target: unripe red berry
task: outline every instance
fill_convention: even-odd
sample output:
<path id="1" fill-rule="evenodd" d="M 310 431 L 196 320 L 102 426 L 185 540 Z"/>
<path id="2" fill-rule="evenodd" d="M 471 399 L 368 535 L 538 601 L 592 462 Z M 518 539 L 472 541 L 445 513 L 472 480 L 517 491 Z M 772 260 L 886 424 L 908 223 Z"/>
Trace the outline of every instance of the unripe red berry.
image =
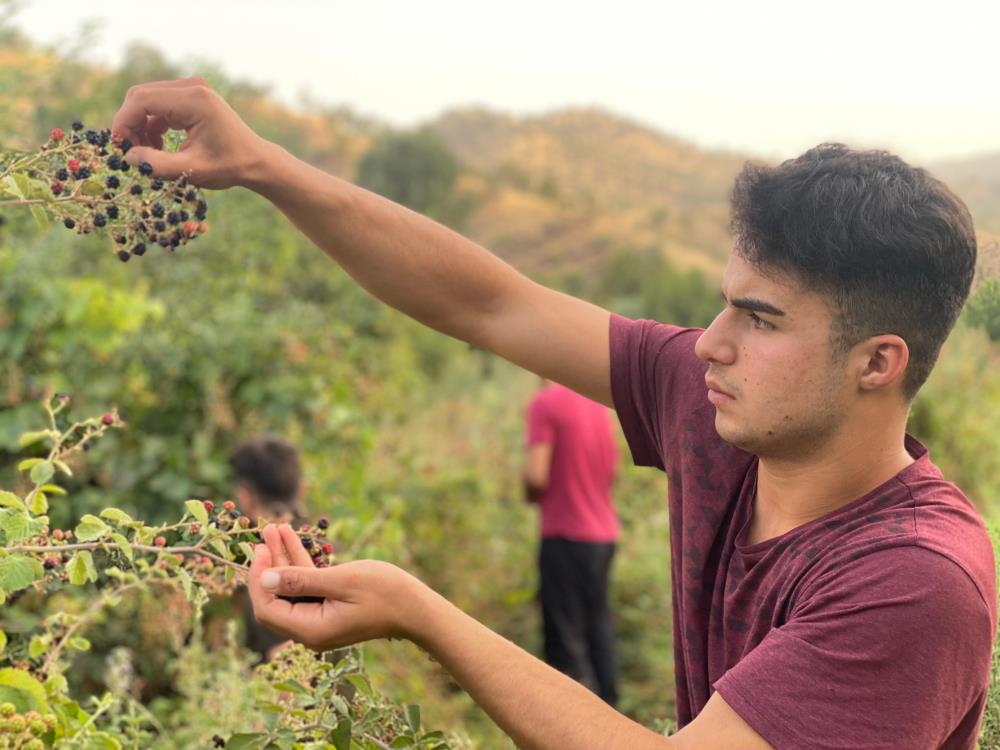
<path id="1" fill-rule="evenodd" d="M 52 129 L 50 133 L 50 138 L 54 141 L 58 141 L 62 140 L 65 134 L 63 130 L 57 127 Z"/>
<path id="2" fill-rule="evenodd" d="M 162 536 L 157 536 L 154 541 L 154 545 L 158 547 L 164 547 L 166 544 L 166 539 Z"/>
<path id="3" fill-rule="evenodd" d="M 329 555 L 333 554 L 333 545 L 330 543 L 326 543 L 322 545 L 322 550 L 324 554 Z"/>
<path id="4" fill-rule="evenodd" d="M 310 524 L 306 523 L 308 524 L 303 524 L 300 529 L 303 532 L 308 532 L 311 528 Z"/>
<path id="5" fill-rule="evenodd" d="M 63 189 L 63 184 L 58 181 L 53 181 L 50 186 L 51 191 L 54 195 L 58 195 L 62 193 Z"/>
<path id="6" fill-rule="evenodd" d="M 202 235 L 208 231 L 208 226 L 206 222 L 203 221 L 198 224 L 197 233 Z"/>
<path id="7" fill-rule="evenodd" d="M 114 424 L 114 415 L 110 413 L 107 413 L 102 416 L 101 420 L 102 424 L 106 426 L 110 426 Z"/>
<path id="8" fill-rule="evenodd" d="M 199 534 L 200 532 L 200 525 L 196 523 L 192 523 L 189 527 L 189 532 L 194 535 Z"/>
<path id="9" fill-rule="evenodd" d="M 210 500 L 203 501 L 203 505 L 206 511 L 210 513 L 214 510 L 214 503 Z"/>
<path id="10" fill-rule="evenodd" d="M 242 516 L 238 521 L 241 528 L 245 529 L 250 527 L 250 519 L 246 516 Z"/>
<path id="11" fill-rule="evenodd" d="M 57 561 L 53 558 L 49 557 L 44 560 L 43 565 L 44 569 L 50 570 L 56 567 Z"/>
<path id="12" fill-rule="evenodd" d="M 230 500 L 226 500 L 223 504 L 223 509 L 227 511 L 231 511 L 235 509 L 236 506 L 234 502 Z"/>
<path id="13" fill-rule="evenodd" d="M 196 234 L 199 226 L 198 222 L 189 221 L 184 223 L 183 229 L 185 236 L 190 237 Z"/>
<path id="14" fill-rule="evenodd" d="M 57 540 L 63 540 L 65 536 L 64 532 L 60 529 L 56 529 L 52 531 L 52 537 Z"/>
<path id="15" fill-rule="evenodd" d="M 328 563 L 322 561 L 317 563 L 316 567 L 319 568 L 325 568 L 329 567 Z"/>
<path id="16" fill-rule="evenodd" d="M 80 162 L 76 159 L 70 159 L 67 164 L 67 167 L 71 173 L 75 173 L 79 171 L 80 167 Z"/>

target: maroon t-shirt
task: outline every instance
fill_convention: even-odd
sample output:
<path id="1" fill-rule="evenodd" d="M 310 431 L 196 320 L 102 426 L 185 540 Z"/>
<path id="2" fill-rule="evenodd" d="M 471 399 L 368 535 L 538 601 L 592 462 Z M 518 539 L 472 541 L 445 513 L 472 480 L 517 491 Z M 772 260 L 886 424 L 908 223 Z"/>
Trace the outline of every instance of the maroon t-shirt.
<path id="1" fill-rule="evenodd" d="M 991 543 L 978 512 L 955 486 L 945 481 L 921 444 L 907 436 L 906 448 L 916 460 L 892 479 L 842 508 L 754 546 L 745 544 L 757 479 L 757 458 L 723 441 L 714 429 L 715 408 L 707 399 L 704 364 L 693 352 L 701 331 L 611 316 L 611 380 L 615 405 L 636 464 L 664 469 L 668 479 L 678 724 L 684 727 L 702 710 L 714 690 L 760 735 L 778 750 L 810 748 L 974 749 L 987 695 L 991 652 L 997 622 L 996 571 Z"/>

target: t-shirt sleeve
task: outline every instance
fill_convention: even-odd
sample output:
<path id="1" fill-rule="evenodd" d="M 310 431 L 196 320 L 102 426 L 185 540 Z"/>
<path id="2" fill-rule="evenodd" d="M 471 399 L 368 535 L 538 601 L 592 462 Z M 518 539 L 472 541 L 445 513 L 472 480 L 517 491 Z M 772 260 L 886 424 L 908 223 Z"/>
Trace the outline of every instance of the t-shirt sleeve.
<path id="1" fill-rule="evenodd" d="M 612 314 L 610 325 L 610 350 L 612 395 L 616 411 L 635 463 L 641 466 L 654 466 L 664 470 L 666 460 L 664 448 L 681 433 L 680 426 L 693 409 L 708 403 L 704 375 L 708 366 L 694 354 L 694 345 L 701 333 L 701 329 L 688 329 L 647 320 L 634 320 Z"/>
<path id="2" fill-rule="evenodd" d="M 527 410 L 527 424 L 526 445 L 530 447 L 539 444 L 553 444 L 555 439 L 555 430 L 550 409 L 544 396 L 541 392 L 535 396 L 530 403 Z"/>
<path id="3" fill-rule="evenodd" d="M 871 553 L 807 584 L 787 623 L 771 631 L 756 647 L 712 685 L 734 711 L 777 750 L 796 748 L 940 748 L 977 702 L 980 706 L 988 683 L 993 636 L 990 613 L 977 587 L 959 565 L 935 552 L 917 547 L 900 547 Z"/>

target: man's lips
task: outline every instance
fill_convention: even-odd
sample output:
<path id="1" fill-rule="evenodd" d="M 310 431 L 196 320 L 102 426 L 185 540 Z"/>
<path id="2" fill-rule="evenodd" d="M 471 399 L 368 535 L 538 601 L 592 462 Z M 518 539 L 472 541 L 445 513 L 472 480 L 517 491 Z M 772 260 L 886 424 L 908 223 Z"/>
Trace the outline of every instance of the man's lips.
<path id="1" fill-rule="evenodd" d="M 735 398 L 732 394 L 725 390 L 714 380 L 708 377 L 705 378 L 706 385 L 709 390 L 709 400 L 716 404 L 720 401 L 735 400 Z"/>

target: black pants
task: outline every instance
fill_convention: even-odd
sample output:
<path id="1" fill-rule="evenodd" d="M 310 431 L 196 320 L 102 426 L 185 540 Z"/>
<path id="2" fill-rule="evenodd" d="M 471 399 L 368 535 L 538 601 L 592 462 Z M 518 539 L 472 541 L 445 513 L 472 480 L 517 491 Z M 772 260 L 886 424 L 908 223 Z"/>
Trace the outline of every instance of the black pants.
<path id="1" fill-rule="evenodd" d="M 617 702 L 617 663 L 614 626 L 608 600 L 608 587 L 611 564 L 616 548 L 615 543 L 593 543 L 573 541 L 561 538 L 544 538 L 541 544 L 539 556 L 540 581 L 540 600 L 543 618 L 545 659 L 548 664 L 585 685 L 613 707 Z"/>

